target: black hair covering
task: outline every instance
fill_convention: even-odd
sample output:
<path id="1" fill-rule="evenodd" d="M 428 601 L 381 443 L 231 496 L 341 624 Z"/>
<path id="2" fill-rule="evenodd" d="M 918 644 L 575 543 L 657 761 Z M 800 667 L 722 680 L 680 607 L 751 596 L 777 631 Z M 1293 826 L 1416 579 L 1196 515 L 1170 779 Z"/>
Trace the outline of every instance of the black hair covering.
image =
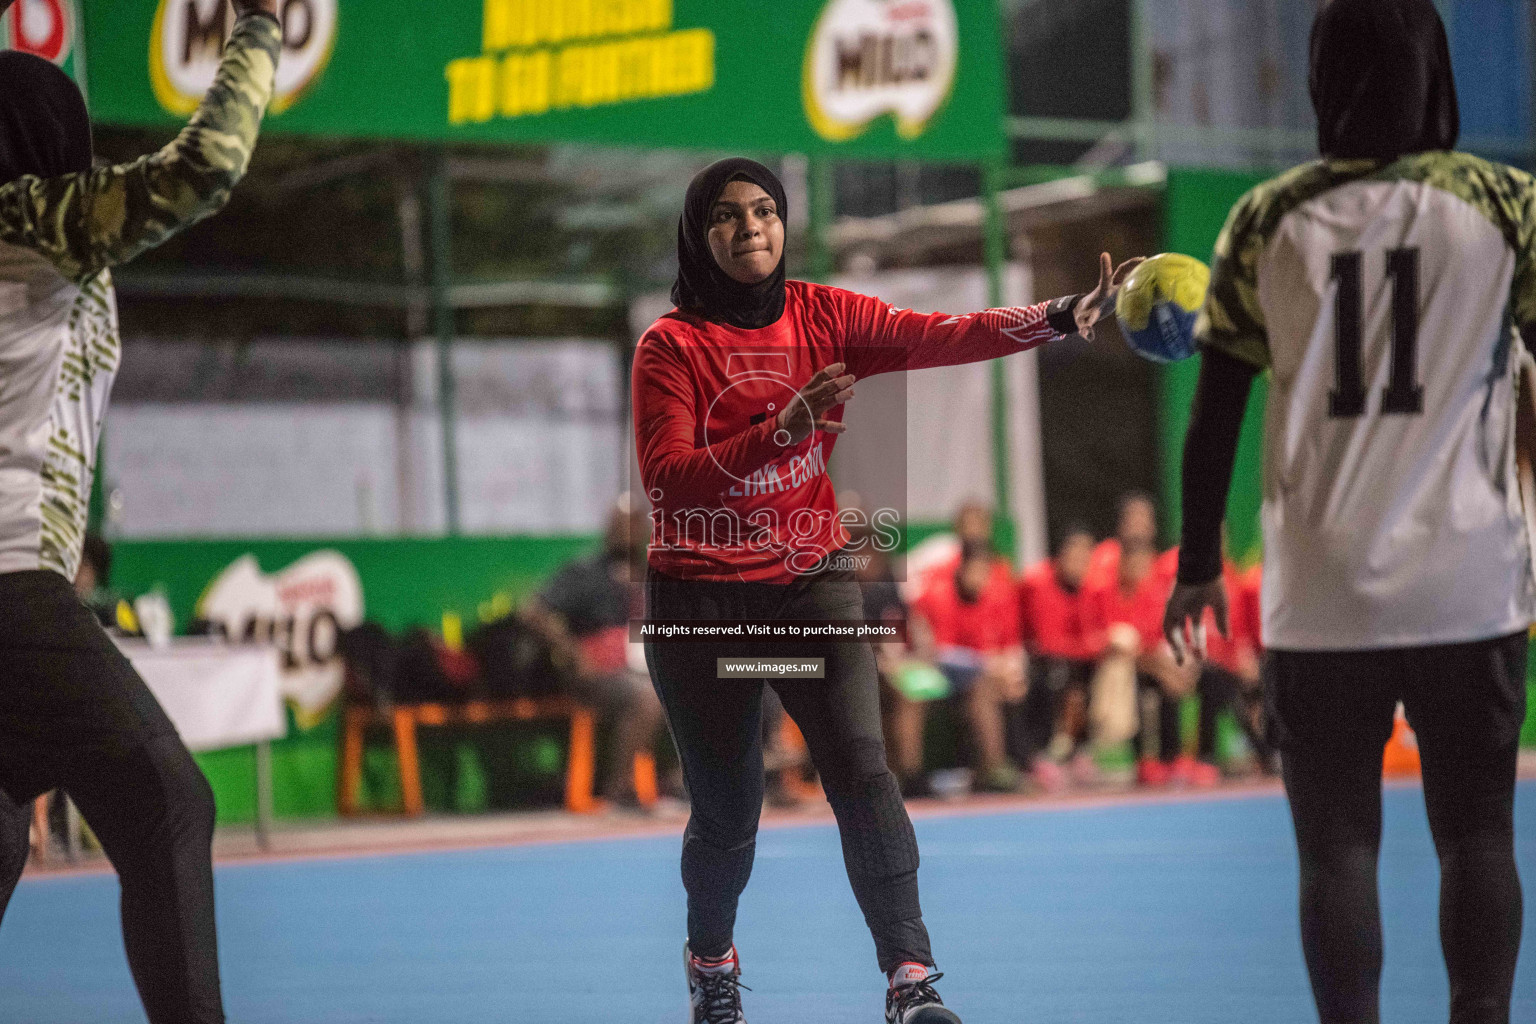
<path id="1" fill-rule="evenodd" d="M 0 50 L 0 185 L 27 174 L 47 178 L 90 170 L 93 156 L 90 122 L 83 96 L 71 77 L 50 62 L 31 54 Z"/>
<path id="2" fill-rule="evenodd" d="M 670 296 L 677 307 L 701 313 L 706 319 L 752 330 L 772 324 L 782 316 L 785 303 L 785 269 L 783 257 L 769 278 L 753 286 L 733 280 L 717 263 L 708 245 L 709 213 L 727 184 L 736 180 L 750 181 L 763 189 L 775 201 L 780 220 L 787 222 L 788 210 L 784 187 L 775 173 L 763 165 L 745 158 L 730 158 L 716 162 L 698 173 L 689 185 L 678 230 L 678 274 Z"/>
<path id="3" fill-rule="evenodd" d="M 1310 94 L 1318 122 L 1319 151 L 1326 157 L 1392 159 L 1407 153 L 1454 149 L 1459 133 L 1459 116 L 1451 60 L 1444 26 L 1431 0 L 1334 0 L 1319 13 L 1312 28 L 1310 59 Z"/>

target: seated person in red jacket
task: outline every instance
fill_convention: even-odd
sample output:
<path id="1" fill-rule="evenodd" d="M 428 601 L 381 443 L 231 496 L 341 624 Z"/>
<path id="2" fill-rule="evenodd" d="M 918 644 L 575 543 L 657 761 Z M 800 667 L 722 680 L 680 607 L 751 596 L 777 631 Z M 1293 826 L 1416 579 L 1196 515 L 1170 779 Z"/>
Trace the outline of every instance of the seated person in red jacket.
<path id="1" fill-rule="evenodd" d="M 905 562 L 907 582 L 902 586 L 903 595 L 910 601 L 921 595 L 930 581 L 939 576 L 953 573 L 959 565 L 962 549 L 967 545 L 991 545 L 994 529 L 992 509 L 987 504 L 974 500 L 963 503 L 955 514 L 952 531 L 932 535 L 919 542 L 906 552 Z"/>
<path id="2" fill-rule="evenodd" d="M 1137 777 L 1141 785 L 1162 786 L 1172 780 L 1174 767 L 1181 753 L 1179 704 L 1194 686 L 1192 672 L 1177 665 L 1162 636 L 1161 611 L 1172 588 L 1173 577 L 1167 568 L 1176 561 L 1158 555 L 1153 545 L 1139 541 L 1121 547 L 1115 579 L 1107 585 L 1101 580 L 1084 591 L 1084 619 L 1090 644 L 1104 658 L 1128 658 L 1135 669 L 1134 714 L 1150 707 L 1152 723 L 1142 713 L 1137 743 L 1139 754 Z"/>
<path id="3" fill-rule="evenodd" d="M 597 711 L 600 727 L 611 730 L 611 757 L 600 786 L 602 797 L 622 806 L 637 806 L 633 769 L 635 754 L 652 749 L 662 723 L 661 708 L 650 681 L 641 645 L 629 642 L 629 620 L 643 616 L 642 583 L 645 571 L 649 522 L 643 512 L 631 511 L 623 500 L 610 515 L 601 550 L 562 567 L 532 602 L 526 614 L 574 668 L 573 697 Z"/>
<path id="4" fill-rule="evenodd" d="M 949 681 L 952 695 L 963 704 L 973 748 L 976 788 L 984 791 L 1013 792 L 1021 786 L 1021 772 L 1006 758 L 1004 705 L 1023 698 L 1025 684 L 1018 621 L 1016 582 L 1006 559 L 997 556 L 988 545 L 967 540 L 954 573 L 934 574 L 912 608 L 914 618 L 923 621 L 931 648 L 931 658 Z M 921 738 L 924 704 L 904 700 L 901 714 L 908 717 L 903 736 Z"/>
<path id="5" fill-rule="evenodd" d="M 1030 688 L 1025 700 L 1019 737 L 1030 756 L 1044 747 L 1048 763 L 1061 763 L 1073 755 L 1080 741 L 1086 738 L 1086 713 L 1088 692 L 1097 659 L 1083 622 L 1083 586 L 1095 546 L 1093 537 L 1086 527 L 1074 524 L 1064 532 L 1052 557 L 1030 568 L 1021 579 L 1019 599 L 1022 636 L 1030 667 Z M 1020 763 L 1032 760 L 1027 756 Z"/>
<path id="6" fill-rule="evenodd" d="M 1155 546 L 1157 542 L 1157 511 L 1155 501 L 1148 492 L 1136 490 L 1125 493 L 1119 499 L 1115 534 L 1094 546 L 1084 585 L 1087 589 L 1111 584 L 1117 575 L 1121 549 L 1139 544 Z"/>

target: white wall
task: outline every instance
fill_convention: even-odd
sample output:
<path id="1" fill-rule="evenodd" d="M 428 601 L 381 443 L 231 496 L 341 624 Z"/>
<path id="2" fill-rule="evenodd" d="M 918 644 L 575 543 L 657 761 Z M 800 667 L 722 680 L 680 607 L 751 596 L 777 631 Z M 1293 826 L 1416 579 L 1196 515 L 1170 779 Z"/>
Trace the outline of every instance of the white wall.
<path id="1" fill-rule="evenodd" d="M 117 537 L 301 536 L 441 533 L 446 524 L 440 420 L 436 405 L 435 354 L 429 342 L 412 352 L 409 386 L 401 399 L 274 401 L 269 391 L 261 401 L 242 401 L 237 382 L 217 401 L 195 392 L 190 400 L 119 401 L 108 412 L 103 453 L 104 481 L 117 499 L 109 527 Z M 498 340 L 460 343 L 454 350 L 458 476 L 461 484 L 461 520 L 465 533 L 582 533 L 599 530 L 606 510 L 623 485 L 624 430 L 619 356 L 614 346 L 603 342 Z"/>

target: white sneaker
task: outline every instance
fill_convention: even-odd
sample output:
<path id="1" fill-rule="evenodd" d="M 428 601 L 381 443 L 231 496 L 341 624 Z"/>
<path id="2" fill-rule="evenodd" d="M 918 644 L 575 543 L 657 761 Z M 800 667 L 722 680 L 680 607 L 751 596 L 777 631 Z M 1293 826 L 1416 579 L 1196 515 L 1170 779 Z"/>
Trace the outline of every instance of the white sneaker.
<path id="1" fill-rule="evenodd" d="M 685 943 L 685 969 L 688 982 L 691 1009 L 690 1024 L 746 1024 L 741 1004 L 740 964 L 734 945 L 726 957 L 719 961 L 707 961 L 694 956 Z"/>
<path id="2" fill-rule="evenodd" d="M 962 1024 L 958 1016 L 944 1006 L 933 985 L 943 974 L 933 972 L 923 964 L 907 963 L 901 965 L 892 975 L 887 995 L 886 1024 Z"/>

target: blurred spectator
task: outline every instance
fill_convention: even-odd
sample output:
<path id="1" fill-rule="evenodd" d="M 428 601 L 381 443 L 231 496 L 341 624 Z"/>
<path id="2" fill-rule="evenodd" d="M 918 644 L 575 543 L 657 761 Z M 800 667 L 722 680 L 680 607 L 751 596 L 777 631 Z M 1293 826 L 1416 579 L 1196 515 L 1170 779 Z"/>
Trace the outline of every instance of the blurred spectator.
<path id="1" fill-rule="evenodd" d="M 1107 583 L 1097 579 L 1084 590 L 1084 620 L 1091 647 L 1103 654 L 1094 682 L 1090 710 L 1101 742 L 1112 743 L 1124 740 L 1126 723 L 1134 723 L 1139 754 L 1137 781 L 1148 786 L 1166 785 L 1173 777 L 1173 767 L 1181 753 L 1179 704 L 1194 686 L 1194 668 L 1177 666 L 1161 634 L 1162 610 L 1172 587 L 1177 558 L 1159 557 L 1151 544 L 1134 538 L 1119 545 L 1116 575 Z"/>
<path id="2" fill-rule="evenodd" d="M 570 563 L 557 572 L 526 610 L 528 620 L 544 633 L 573 667 L 572 696 L 596 710 L 601 728 L 611 730 L 611 757 L 600 789 L 605 798 L 621 806 L 638 806 L 632 775 L 635 753 L 651 750 L 662 723 L 661 709 L 651 684 L 641 645 L 629 643 L 629 621 L 643 615 L 643 590 L 649 522 L 646 516 L 623 501 L 611 513 L 601 551 Z"/>
<path id="3" fill-rule="evenodd" d="M 880 538 L 866 520 L 861 520 L 849 526 L 850 542 L 848 550 L 863 559 L 855 570 L 856 579 L 860 584 L 863 597 L 865 619 L 873 621 L 905 621 L 908 617 L 908 608 L 897 582 L 891 555 L 879 542 Z M 899 641 L 873 644 L 879 671 L 883 681 L 887 681 L 906 656 L 908 645 Z M 859 510 L 857 495 L 839 495 L 840 506 L 845 512 L 850 509 Z"/>
<path id="4" fill-rule="evenodd" d="M 1007 561 L 994 553 L 989 543 L 972 534 L 963 542 L 959 562 L 952 573 L 933 572 L 911 609 L 926 627 L 926 642 L 934 662 L 948 680 L 951 694 L 963 706 L 973 748 L 977 789 L 996 792 L 1016 792 L 1023 777 L 1005 755 L 1004 705 L 1022 699 L 1025 691 L 1024 665 L 1018 625 L 1017 586 Z M 920 791 L 921 741 L 926 704 L 902 698 L 898 705 L 898 772 L 910 790 Z"/>
<path id="5" fill-rule="evenodd" d="M 907 581 L 902 591 L 909 604 L 921 594 L 929 581 L 945 574 L 952 574 L 959 564 L 963 545 L 967 542 L 990 546 L 993 540 L 993 520 L 991 508 L 980 501 L 966 501 L 956 512 L 952 531 L 932 535 L 915 544 L 906 554 Z"/>
<path id="6" fill-rule="evenodd" d="M 1142 491 L 1130 491 L 1120 497 L 1115 535 L 1101 542 L 1095 547 L 1085 582 L 1088 587 L 1108 586 L 1117 575 L 1121 549 L 1128 546 L 1139 545 L 1155 547 L 1157 540 L 1157 526 L 1156 505 L 1151 495 Z"/>
<path id="7" fill-rule="evenodd" d="M 99 534 L 89 533 L 84 540 L 81 561 L 74 580 L 74 590 L 82 602 L 93 612 L 104 628 L 119 634 L 134 635 L 139 633 L 139 624 L 131 604 L 113 589 L 110 584 L 112 553 L 109 543 Z"/>
<path id="8" fill-rule="evenodd" d="M 74 583 L 75 590 L 82 600 L 87 600 L 100 589 L 107 589 L 110 580 L 111 548 L 100 534 L 90 533 L 84 539 L 82 557 Z"/>
<path id="9" fill-rule="evenodd" d="M 1028 569 L 1020 583 L 1019 602 L 1023 642 L 1029 658 L 1030 684 L 1015 730 L 1015 755 L 1026 769 L 1034 766 L 1037 780 L 1049 788 L 1060 783 L 1059 775 L 1040 768 L 1068 761 L 1086 736 L 1088 687 L 1094 672 L 1096 652 L 1092 647 L 1083 620 L 1083 586 L 1094 551 L 1094 538 L 1085 526 L 1071 525 L 1063 534 L 1052 557 Z M 1047 756 L 1041 762 L 1036 756 L 1044 747 Z"/>

